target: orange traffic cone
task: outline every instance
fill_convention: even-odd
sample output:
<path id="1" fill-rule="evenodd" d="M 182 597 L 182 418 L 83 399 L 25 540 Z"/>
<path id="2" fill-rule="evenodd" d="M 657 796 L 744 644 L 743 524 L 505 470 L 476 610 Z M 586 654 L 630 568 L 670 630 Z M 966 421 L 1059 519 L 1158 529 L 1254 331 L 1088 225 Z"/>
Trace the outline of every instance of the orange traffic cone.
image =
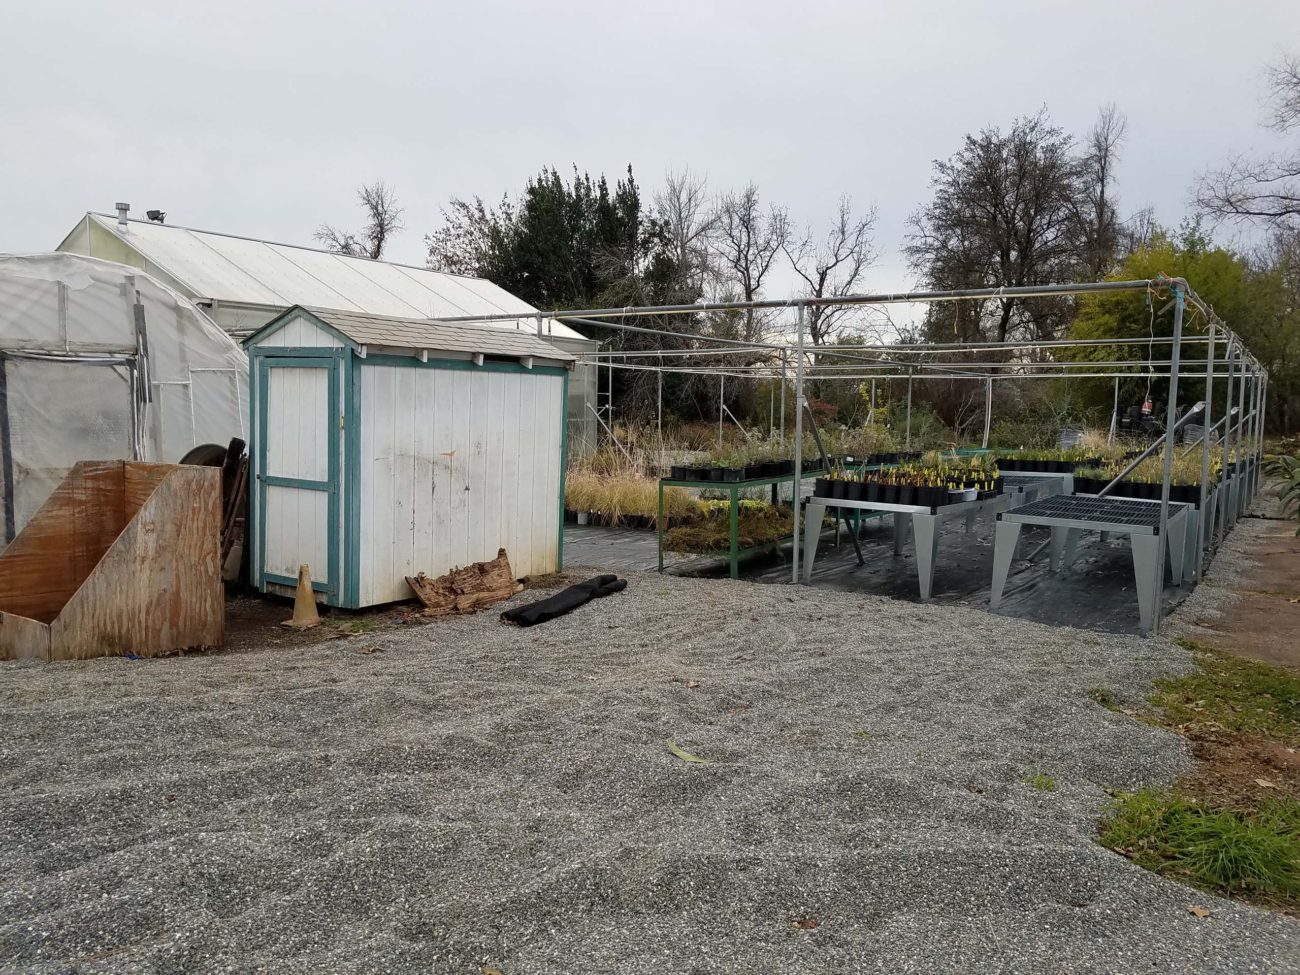
<path id="1" fill-rule="evenodd" d="M 281 625 L 298 629 L 304 629 L 314 627 L 321 623 L 311 583 L 310 567 L 304 564 L 300 566 L 295 597 L 293 618 Z"/>

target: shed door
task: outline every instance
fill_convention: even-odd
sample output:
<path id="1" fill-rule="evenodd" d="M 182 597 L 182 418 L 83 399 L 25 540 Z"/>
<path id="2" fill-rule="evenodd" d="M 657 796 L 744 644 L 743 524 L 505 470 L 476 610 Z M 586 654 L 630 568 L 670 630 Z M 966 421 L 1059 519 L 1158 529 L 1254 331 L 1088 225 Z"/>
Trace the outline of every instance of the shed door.
<path id="1" fill-rule="evenodd" d="M 262 358 L 260 367 L 259 456 L 258 472 L 261 582 L 295 586 L 300 565 L 310 565 L 313 588 L 327 595 L 336 604 L 339 591 L 340 363 L 333 358 Z"/>

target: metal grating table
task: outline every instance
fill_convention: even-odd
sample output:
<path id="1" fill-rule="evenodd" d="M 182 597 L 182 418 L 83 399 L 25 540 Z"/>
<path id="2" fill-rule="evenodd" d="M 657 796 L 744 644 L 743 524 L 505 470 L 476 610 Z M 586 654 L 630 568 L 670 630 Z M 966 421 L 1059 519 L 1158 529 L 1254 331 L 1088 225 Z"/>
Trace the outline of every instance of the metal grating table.
<path id="1" fill-rule="evenodd" d="M 1128 535 L 1133 558 L 1141 624 L 1145 632 L 1153 628 L 1158 607 L 1155 587 L 1158 565 L 1162 576 L 1160 522 L 1161 502 L 1152 500 L 1076 495 L 1059 495 L 1040 499 L 999 515 L 995 538 L 993 577 L 990 608 L 1000 605 L 1022 525 L 1046 526 L 1051 532 L 1050 564 L 1052 571 L 1063 571 L 1074 559 L 1079 532 L 1084 530 Z M 1188 515 L 1191 505 L 1170 503 L 1167 549 L 1175 582 L 1183 580 L 1187 546 Z"/>
<path id="2" fill-rule="evenodd" d="M 1057 495 L 1036 500 L 1018 508 L 1013 513 L 1016 520 L 1033 519 L 1048 519 L 1077 523 L 1077 526 L 1105 531 L 1136 530 L 1154 534 L 1158 532 L 1160 520 L 1160 503 L 1148 500 L 1080 495 Z"/>

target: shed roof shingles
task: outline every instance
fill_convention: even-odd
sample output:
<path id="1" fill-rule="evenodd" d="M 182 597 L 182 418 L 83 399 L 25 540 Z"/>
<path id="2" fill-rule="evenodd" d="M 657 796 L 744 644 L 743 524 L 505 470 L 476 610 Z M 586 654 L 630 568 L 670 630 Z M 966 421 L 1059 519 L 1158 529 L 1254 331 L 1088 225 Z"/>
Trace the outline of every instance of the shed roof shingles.
<path id="1" fill-rule="evenodd" d="M 428 320 L 409 319 L 312 308 L 307 311 L 358 344 L 420 350 L 470 353 L 517 358 L 531 357 L 556 361 L 573 361 L 575 357 L 532 333 L 461 324 L 446 324 Z"/>

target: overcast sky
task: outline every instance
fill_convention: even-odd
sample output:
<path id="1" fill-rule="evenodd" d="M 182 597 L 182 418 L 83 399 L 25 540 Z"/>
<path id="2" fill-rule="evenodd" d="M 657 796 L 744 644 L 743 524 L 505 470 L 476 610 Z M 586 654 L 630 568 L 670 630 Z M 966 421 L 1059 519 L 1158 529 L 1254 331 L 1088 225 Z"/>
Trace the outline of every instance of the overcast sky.
<path id="1" fill-rule="evenodd" d="M 648 197 L 668 169 L 691 168 L 720 190 L 753 181 L 800 224 L 825 225 L 841 192 L 880 210 L 876 239 L 882 256 L 866 282 L 871 291 L 911 286 L 900 250 L 907 216 L 927 197 L 931 161 L 956 151 L 963 134 L 1047 107 L 1057 124 L 1082 136 L 1104 103 L 1115 101 L 1130 123 L 1118 181 L 1123 211 L 1152 205 L 1165 223 L 1182 219 L 1195 173 L 1233 153 L 1274 147 L 1276 138 L 1260 127 L 1263 67 L 1287 44 L 1300 49 L 1300 3 L 1295 0 L 1190 0 L 1186 2 L 773 2 L 456 2 L 128 2 L 4 3 L 0 16 L 0 252 L 52 250 L 85 210 L 110 211 L 115 200 L 167 211 L 170 223 L 307 245 L 319 223 L 360 224 L 354 189 L 379 178 L 396 188 L 408 226 L 389 251 L 393 260 L 423 264 L 423 235 L 436 226 L 448 197 L 513 193 L 544 164 L 616 174 L 631 162 Z"/>

